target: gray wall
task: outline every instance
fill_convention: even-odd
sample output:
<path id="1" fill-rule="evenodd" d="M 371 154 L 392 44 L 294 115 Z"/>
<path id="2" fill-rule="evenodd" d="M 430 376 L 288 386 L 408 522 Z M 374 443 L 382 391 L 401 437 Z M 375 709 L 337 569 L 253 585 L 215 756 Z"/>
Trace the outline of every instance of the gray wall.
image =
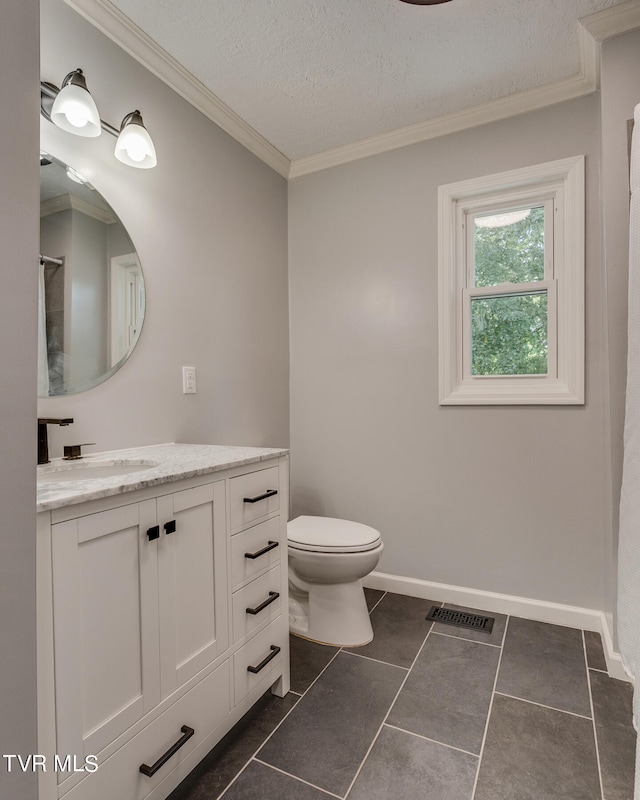
<path id="1" fill-rule="evenodd" d="M 604 249 L 607 302 L 607 322 L 610 393 L 609 420 L 611 472 L 611 535 L 606 539 L 603 560 L 605 571 L 605 612 L 610 620 L 614 617 L 617 588 L 617 550 L 618 512 L 622 471 L 624 413 L 625 400 L 627 347 L 626 343 L 629 234 L 629 164 L 627 146 L 627 121 L 633 118 L 634 107 L 640 100 L 640 30 L 604 42 L 602 50 L 601 86 L 602 104 L 602 203 L 604 227 Z"/>
<path id="2" fill-rule="evenodd" d="M 102 118 L 117 126 L 127 113 L 139 107 L 157 149 L 158 165 L 154 170 L 136 170 L 120 164 L 113 156 L 114 139 L 105 134 L 93 141 L 72 136 L 41 120 L 42 139 L 44 147 L 89 178 L 126 226 L 143 265 L 148 306 L 140 339 L 130 359 L 118 373 L 100 386 L 78 395 L 39 400 L 39 414 L 73 416 L 75 423 L 67 428 L 50 428 L 51 456 L 61 455 L 63 443 L 94 441 L 98 450 L 170 441 L 276 446 L 289 445 L 287 233 L 287 182 L 228 136 L 59 0 L 42 0 L 42 78 L 59 85 L 66 73 L 81 65 Z M 183 396 L 181 366 L 193 363 L 197 368 L 198 394 Z"/>
<path id="3" fill-rule="evenodd" d="M 64 353 L 73 353 L 73 358 L 64 360 L 66 385 L 77 386 L 90 385 L 107 371 L 108 291 L 108 239 L 110 226 L 73 208 L 40 218 L 40 251 L 47 255 L 64 259 L 64 267 L 47 266 L 45 274 L 51 283 L 64 281 L 64 297 L 62 305 L 65 330 L 64 339 Z M 47 298 L 47 315 L 60 314 L 53 292 Z M 59 337 L 54 332 L 53 337 L 47 336 L 58 341 Z M 50 369 L 55 367 L 50 359 Z"/>
<path id="4" fill-rule="evenodd" d="M 103 375 L 108 370 L 107 344 L 109 293 L 107 252 L 108 225 L 77 210 L 72 210 L 71 215 L 72 223 L 71 250 L 65 263 L 65 277 L 69 285 L 70 299 L 68 319 L 69 333 L 69 347 L 74 356 L 69 362 L 68 380 L 72 386 L 88 385 L 95 379 Z"/>
<path id="5" fill-rule="evenodd" d="M 128 255 L 134 252 L 134 248 L 128 235 L 126 230 L 119 221 L 108 225 L 108 259 L 122 255 Z"/>
<path id="6" fill-rule="evenodd" d="M 45 264 L 45 296 L 49 384 L 49 391 L 55 393 L 63 391 L 64 385 L 66 361 L 64 353 L 68 348 L 70 335 L 69 328 L 69 317 L 71 306 L 71 298 L 70 283 L 67 279 L 67 258 L 70 262 L 72 251 L 72 216 L 74 212 L 70 208 L 52 214 L 48 214 L 40 218 L 40 253 L 51 258 L 65 258 L 65 263 L 61 265 Z"/>
<path id="7" fill-rule="evenodd" d="M 0 190 L 2 197 L 0 224 L 2 287 L 0 294 L 0 369 L 3 378 L 0 399 L 0 506 L 2 513 L 0 528 L 0 639 L 2 648 L 0 662 L 0 754 L 37 753 L 35 689 L 36 663 L 35 630 L 35 507 L 36 392 L 37 348 L 36 344 L 39 204 L 37 155 L 38 149 L 38 0 L 23 0 L 3 5 L 0 29 L 0 104 L 12 112 L 3 115 L 0 136 L 4 157 L 0 164 Z M 14 800 L 34 800 L 37 796 L 36 776 L 32 773 L 7 772 L 4 757 L 0 764 L 0 796 Z"/>
<path id="8" fill-rule="evenodd" d="M 599 192 L 600 119 L 598 95 L 591 96 L 300 178 L 290 184 L 291 428 L 293 513 L 320 513 L 354 519 L 378 527 L 386 543 L 380 571 L 425 580 L 599 609 L 603 607 L 602 555 L 605 520 L 606 443 L 604 438 L 605 352 Z M 586 403 L 584 407 L 438 407 L 437 285 L 437 185 L 579 154 L 587 155 Z"/>

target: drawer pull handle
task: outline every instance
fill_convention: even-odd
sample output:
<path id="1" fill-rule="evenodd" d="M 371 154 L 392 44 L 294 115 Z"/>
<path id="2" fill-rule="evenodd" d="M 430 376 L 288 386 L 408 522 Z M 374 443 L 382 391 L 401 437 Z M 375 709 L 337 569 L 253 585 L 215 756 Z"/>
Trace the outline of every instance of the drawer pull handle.
<path id="1" fill-rule="evenodd" d="M 168 522 L 163 525 L 166 534 L 171 534 L 175 532 L 176 530 L 176 520 L 172 520 Z"/>
<path id="2" fill-rule="evenodd" d="M 250 498 L 247 497 L 243 498 L 243 502 L 252 504 L 268 498 L 274 496 L 278 494 L 277 490 L 272 489 L 267 491 L 263 494 Z"/>
<path id="3" fill-rule="evenodd" d="M 261 662 L 256 666 L 248 666 L 247 671 L 256 674 L 260 672 L 273 658 L 275 658 L 280 651 L 281 648 L 275 645 L 271 645 L 270 647 L 271 653 Z"/>
<path id="4" fill-rule="evenodd" d="M 148 777 L 152 777 L 195 733 L 194 729 L 184 724 L 181 728 L 182 737 L 176 742 L 151 766 L 143 764 L 139 767 L 139 771 Z"/>
<path id="5" fill-rule="evenodd" d="M 269 597 L 259 605 L 254 608 L 246 608 L 246 614 L 256 615 L 276 600 L 280 596 L 278 592 L 269 591 Z"/>
<path id="6" fill-rule="evenodd" d="M 158 525 L 151 527 L 147 530 L 148 541 L 152 541 L 158 539 L 160 535 L 160 529 Z"/>
<path id="7" fill-rule="evenodd" d="M 248 559 L 256 559 L 270 551 L 279 546 L 279 542 L 275 541 L 268 541 L 268 545 L 258 551 L 254 553 L 245 553 L 244 557 Z"/>

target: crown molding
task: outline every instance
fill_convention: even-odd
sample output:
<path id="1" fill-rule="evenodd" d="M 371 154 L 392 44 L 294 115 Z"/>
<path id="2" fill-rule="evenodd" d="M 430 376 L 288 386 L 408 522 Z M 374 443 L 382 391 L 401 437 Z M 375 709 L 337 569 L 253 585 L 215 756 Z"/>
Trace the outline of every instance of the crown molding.
<path id="1" fill-rule="evenodd" d="M 594 52 L 589 59 L 590 66 L 588 75 L 583 74 L 542 87 L 501 98 L 467 109 L 356 142 L 292 162 L 289 178 L 294 178 L 363 158 L 384 153 L 396 149 L 525 113 L 591 93 L 597 89 L 597 75 L 593 73 L 593 66 L 599 60 Z"/>
<path id="2" fill-rule="evenodd" d="M 356 142 L 292 162 L 289 178 L 294 178 L 363 158 L 500 120 L 592 93 L 599 87 L 599 49 L 593 38 L 579 27 L 581 72 L 577 75 L 548 85 L 521 92 L 476 106 Z"/>
<path id="3" fill-rule="evenodd" d="M 626 2 L 582 18 L 581 23 L 586 31 L 591 35 L 596 42 L 601 42 L 605 40 L 640 28 L 640 0 L 630 0 Z"/>
<path id="4" fill-rule="evenodd" d="M 283 177 L 288 177 L 290 162 L 286 157 L 170 55 L 108 0 L 65 0 L 65 2 L 104 34 L 222 129 Z"/>
<path id="5" fill-rule="evenodd" d="M 435 138 L 504 119 L 582 96 L 597 90 L 599 85 L 599 43 L 609 38 L 640 28 L 640 0 L 632 0 L 583 18 L 579 24 L 580 47 L 580 72 L 576 75 L 545 86 L 517 93 L 470 108 L 354 142 L 316 154 L 291 161 L 166 52 L 108 0 L 65 0 L 66 3 L 217 125 L 283 177 L 290 179 Z"/>
<path id="6" fill-rule="evenodd" d="M 83 199 L 70 194 L 63 194 L 40 203 L 40 218 L 66 210 L 75 210 L 95 219 L 104 224 L 112 224 L 117 221 L 116 217 L 110 211 L 102 209 Z"/>

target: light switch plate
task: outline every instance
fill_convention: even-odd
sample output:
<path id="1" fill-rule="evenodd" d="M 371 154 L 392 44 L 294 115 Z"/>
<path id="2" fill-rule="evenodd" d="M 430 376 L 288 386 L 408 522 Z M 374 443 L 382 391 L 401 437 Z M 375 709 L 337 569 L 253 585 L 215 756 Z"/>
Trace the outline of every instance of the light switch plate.
<path id="1" fill-rule="evenodd" d="M 183 393 L 186 394 L 196 393 L 196 370 L 195 366 L 182 366 L 183 382 Z"/>

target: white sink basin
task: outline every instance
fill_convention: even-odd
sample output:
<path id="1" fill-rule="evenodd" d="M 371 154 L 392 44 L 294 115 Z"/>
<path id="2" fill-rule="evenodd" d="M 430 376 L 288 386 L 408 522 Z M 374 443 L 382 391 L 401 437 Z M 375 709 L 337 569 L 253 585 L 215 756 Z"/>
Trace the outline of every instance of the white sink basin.
<path id="1" fill-rule="evenodd" d="M 38 467 L 37 478 L 38 484 L 85 481 L 108 477 L 126 476 L 132 473 L 140 472 L 158 466 L 158 462 L 138 459 L 130 460 L 81 460 L 42 466 Z"/>

